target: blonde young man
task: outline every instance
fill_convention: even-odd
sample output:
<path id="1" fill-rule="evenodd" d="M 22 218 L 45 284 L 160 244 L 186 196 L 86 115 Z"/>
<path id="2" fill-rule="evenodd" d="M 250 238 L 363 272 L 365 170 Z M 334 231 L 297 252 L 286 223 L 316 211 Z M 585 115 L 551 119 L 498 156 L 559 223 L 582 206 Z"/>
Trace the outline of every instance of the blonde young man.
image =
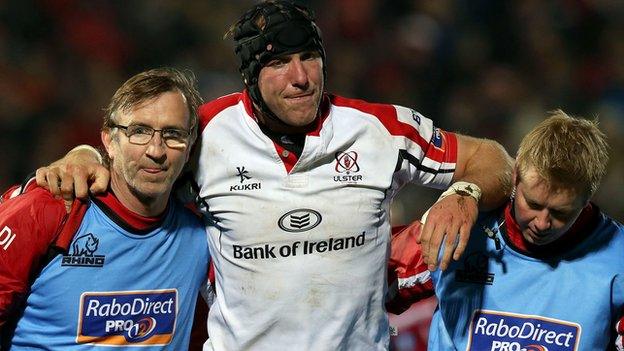
<path id="1" fill-rule="evenodd" d="M 195 304 L 200 288 L 206 280 L 209 255 L 203 224 L 196 215 L 170 196 L 173 184 L 186 163 L 197 132 L 197 109 L 201 99 L 190 76 L 174 69 L 155 69 L 135 75 L 121 86 L 114 95 L 105 115 L 101 136 L 110 163 L 111 187 L 102 194 L 90 197 L 84 204 L 76 200 L 68 214 L 64 202 L 32 183 L 5 193 L 0 206 L 0 227 L 4 238 L 0 254 L 0 326 L 2 333 L 2 349 L 21 350 L 182 350 L 188 348 Z"/>
<path id="2" fill-rule="evenodd" d="M 590 200 L 605 173 L 608 159 L 608 145 L 605 137 L 594 121 L 570 117 L 559 109 L 524 137 L 519 148 L 513 174 L 514 188 L 512 199 L 498 211 L 481 214 L 472 232 L 463 259 L 452 263 L 446 271 L 433 273 L 430 280 L 424 264 L 414 274 L 412 281 L 422 282 L 412 288 L 415 294 L 435 294 L 440 302 L 431 325 L 428 350 L 579 350 L 586 351 L 611 349 L 617 337 L 618 348 L 622 350 L 622 341 L 615 328 L 624 304 L 624 228 L 599 210 Z M 417 250 L 406 250 L 400 262 L 393 262 L 403 269 L 413 269 L 413 263 L 418 261 Z M 392 244 L 409 243 L 420 227 L 417 223 L 396 237 Z"/>
<path id="3" fill-rule="evenodd" d="M 229 35 L 233 39 L 245 90 L 208 102 L 200 108 L 201 141 L 196 151 L 197 163 L 193 176 L 197 184 L 202 213 L 213 224 L 207 229 L 216 275 L 216 302 L 210 307 L 207 350 L 387 350 L 389 346 L 389 326 L 384 304 L 386 292 L 386 267 L 390 236 L 390 203 L 407 182 L 432 187 L 453 189 L 453 193 L 438 202 L 429 213 L 429 221 L 421 239 L 432 254 L 427 256 L 432 269 L 437 265 L 437 250 L 443 240 L 447 248 L 440 264 L 444 269 L 460 239 L 454 257 L 458 258 L 479 209 L 495 208 L 505 201 L 511 170 L 509 157 L 498 143 L 447 132 L 435 127 L 434 122 L 409 108 L 390 104 L 377 104 L 330 94 L 325 89 L 327 59 L 320 32 L 309 9 L 289 1 L 261 1 L 254 5 L 232 26 Z M 92 163 L 69 176 L 61 166 L 38 171 L 38 180 L 56 193 L 86 195 L 86 176 L 100 169 Z M 90 189 L 95 190 L 107 183 L 106 177 L 97 178 Z"/>

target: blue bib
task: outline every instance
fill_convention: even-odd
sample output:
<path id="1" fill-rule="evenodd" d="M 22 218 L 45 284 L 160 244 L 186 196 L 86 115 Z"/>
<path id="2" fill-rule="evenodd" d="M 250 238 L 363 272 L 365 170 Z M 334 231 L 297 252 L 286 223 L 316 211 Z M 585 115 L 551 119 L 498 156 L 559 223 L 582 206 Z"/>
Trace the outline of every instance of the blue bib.
<path id="1" fill-rule="evenodd" d="M 47 264 L 33 284 L 23 316 L 18 323 L 12 343 L 12 350 L 46 349 L 59 350 L 91 350 L 95 349 L 118 350 L 183 350 L 188 348 L 195 304 L 201 285 L 206 281 L 209 256 L 204 226 L 199 219 L 177 202 L 172 201 L 161 225 L 148 233 L 133 233 L 120 226 L 93 202 L 87 211 L 66 255 L 58 255 Z"/>
<path id="2" fill-rule="evenodd" d="M 475 226 L 462 260 L 454 262 L 445 272 L 436 271 L 433 276 L 439 303 L 431 325 L 428 350 L 466 350 L 483 351 L 524 350 L 531 351 L 606 350 L 615 331 L 612 324 L 624 304 L 624 230 L 621 225 L 601 214 L 598 224 L 578 246 L 561 256 L 545 259 L 537 259 L 522 254 L 505 244 L 498 229 L 498 220 L 491 217 L 480 220 Z M 497 249 L 494 241 L 486 236 L 484 227 L 493 229 L 503 246 Z"/>

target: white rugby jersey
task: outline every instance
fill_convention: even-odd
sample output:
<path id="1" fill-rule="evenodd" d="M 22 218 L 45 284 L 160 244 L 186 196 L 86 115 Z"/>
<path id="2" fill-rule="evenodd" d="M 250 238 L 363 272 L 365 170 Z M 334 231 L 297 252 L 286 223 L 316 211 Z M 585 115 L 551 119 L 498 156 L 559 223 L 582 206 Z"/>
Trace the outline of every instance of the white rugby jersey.
<path id="1" fill-rule="evenodd" d="M 299 158 L 276 144 L 261 131 L 252 113 L 250 97 L 245 92 L 225 96 L 204 105 L 200 109 L 201 141 L 196 179 L 205 214 L 212 225 L 208 226 L 208 240 L 215 266 L 217 297 L 209 312 L 207 350 L 388 350 L 389 327 L 384 305 L 390 233 L 389 212 L 391 199 L 403 185 L 410 181 L 432 187 L 445 188 L 450 184 L 455 168 L 457 148 L 455 135 L 435 128 L 432 121 L 405 107 L 377 104 L 330 95 L 324 97 L 317 129 L 306 136 L 304 150 Z"/>

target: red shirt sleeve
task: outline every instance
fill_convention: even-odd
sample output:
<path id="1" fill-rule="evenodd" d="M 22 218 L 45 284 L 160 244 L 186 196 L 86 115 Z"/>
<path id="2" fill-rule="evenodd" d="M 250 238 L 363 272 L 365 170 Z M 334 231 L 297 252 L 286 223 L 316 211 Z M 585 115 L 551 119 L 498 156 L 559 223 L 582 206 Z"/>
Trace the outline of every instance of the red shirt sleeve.
<path id="1" fill-rule="evenodd" d="M 392 229 L 391 252 L 388 264 L 388 293 L 385 305 L 388 312 L 399 314 L 405 311 L 414 303 L 431 296 L 435 294 L 433 283 L 426 265 L 422 257 L 422 251 L 420 245 L 416 243 L 416 239 L 422 227 L 420 222 L 415 222 L 409 226 L 395 227 Z"/>
<path id="2" fill-rule="evenodd" d="M 31 283 L 40 267 L 42 257 L 46 254 L 50 244 L 56 236 L 67 215 L 63 201 L 55 199 L 52 195 L 42 188 L 35 187 L 25 193 L 13 198 L 6 200 L 0 204 L 0 327 L 9 319 L 16 309 L 20 307 L 23 299 L 28 293 Z"/>
<path id="3" fill-rule="evenodd" d="M 617 322 L 615 327 L 616 331 L 615 350 L 620 351 L 624 351 L 624 310 L 622 310 L 620 316 L 620 318 Z"/>

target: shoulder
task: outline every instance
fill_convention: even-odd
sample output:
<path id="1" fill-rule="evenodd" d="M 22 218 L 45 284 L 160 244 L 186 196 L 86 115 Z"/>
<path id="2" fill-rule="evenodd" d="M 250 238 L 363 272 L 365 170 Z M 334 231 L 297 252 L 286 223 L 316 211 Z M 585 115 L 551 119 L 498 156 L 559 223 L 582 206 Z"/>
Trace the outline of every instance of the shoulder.
<path id="1" fill-rule="evenodd" d="M 204 129 L 209 122 L 216 116 L 223 111 L 231 107 L 237 105 L 241 101 L 243 93 L 238 92 L 223 96 L 216 99 L 208 102 L 204 104 L 199 107 L 199 119 L 200 131 Z"/>
<path id="2" fill-rule="evenodd" d="M 189 252 L 193 252 L 199 259 L 199 255 L 208 255 L 208 243 L 205 224 L 202 219 L 200 212 L 194 208 L 193 204 L 183 204 L 177 200 L 173 200 L 173 217 L 169 222 L 167 230 L 175 232 L 176 237 Z"/>
<path id="3" fill-rule="evenodd" d="M 505 209 L 507 205 L 508 207 L 509 202 L 506 202 L 499 207 L 492 210 L 486 211 L 479 211 L 476 223 L 473 227 L 473 230 L 482 230 L 482 228 L 477 228 L 477 223 L 479 227 L 480 226 L 498 226 L 505 217 Z"/>
<path id="4" fill-rule="evenodd" d="M 330 94 L 329 96 L 332 105 L 338 108 L 348 108 L 364 114 L 370 115 L 378 119 L 382 122 L 391 122 L 397 120 L 397 106 L 389 104 L 373 103 L 358 99 L 354 99 Z"/>
<path id="5" fill-rule="evenodd" d="M 603 233 L 612 233 L 613 238 L 624 243 L 624 225 L 601 211 L 599 216 L 598 223 L 596 226 L 596 230 Z"/>
<path id="6" fill-rule="evenodd" d="M 424 132 L 429 131 L 430 133 L 433 128 L 432 122 L 421 114 L 413 109 L 398 105 L 382 103 L 375 103 L 334 95 L 329 95 L 332 105 L 336 108 L 346 108 L 359 113 L 364 117 L 371 118 L 383 125 L 388 132 L 392 135 L 414 137 L 417 131 Z"/>
<path id="7" fill-rule="evenodd" d="M 32 215 L 35 214 L 47 217 L 59 218 L 65 216 L 66 210 L 63 200 L 57 199 L 49 192 L 45 189 L 37 186 L 30 187 L 24 192 L 7 199 L 0 205 L 0 213 L 4 216 L 14 213 L 22 217 L 22 220 L 40 220 L 40 218 L 27 218 L 28 214 Z"/>
<path id="8" fill-rule="evenodd" d="M 199 227 L 204 228 L 204 224 L 203 222 L 201 213 L 193 203 L 189 203 L 185 204 L 173 196 L 171 200 L 172 201 L 171 205 L 173 206 L 175 212 L 175 216 L 178 218 L 178 222 L 183 223 L 189 226 L 195 227 Z"/>
<path id="9" fill-rule="evenodd" d="M 0 206 L 0 230 L 7 233 L 14 233 L 17 237 L 13 246 L 17 246 L 19 250 L 31 250 L 38 251 L 33 247 L 40 247 L 42 251 L 55 237 L 62 226 L 67 217 L 67 212 L 63 201 L 55 198 L 45 189 L 38 187 L 33 187 L 25 192 L 11 198 L 3 202 Z"/>

